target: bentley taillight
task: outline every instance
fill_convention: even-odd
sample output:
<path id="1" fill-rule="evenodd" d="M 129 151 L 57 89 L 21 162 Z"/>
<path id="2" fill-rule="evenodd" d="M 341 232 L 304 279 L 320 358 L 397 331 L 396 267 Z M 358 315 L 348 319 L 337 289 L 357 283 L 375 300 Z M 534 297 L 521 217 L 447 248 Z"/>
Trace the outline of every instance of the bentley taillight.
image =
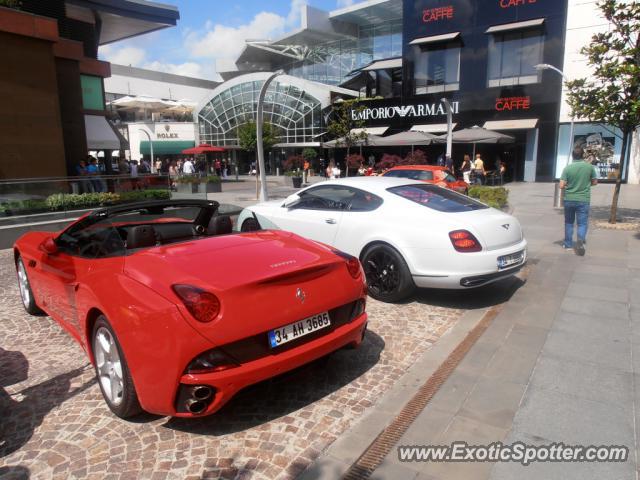
<path id="1" fill-rule="evenodd" d="M 472 252 L 477 252 L 482 250 L 481 244 L 479 242 L 473 234 L 466 230 L 457 230 L 449 233 L 449 237 L 453 246 L 456 251 L 465 253 Z"/>
<path id="2" fill-rule="evenodd" d="M 215 295 L 192 285 L 177 284 L 172 286 L 173 290 L 183 303 L 189 312 L 197 321 L 205 323 L 210 322 L 216 318 L 220 311 L 220 301 Z"/>

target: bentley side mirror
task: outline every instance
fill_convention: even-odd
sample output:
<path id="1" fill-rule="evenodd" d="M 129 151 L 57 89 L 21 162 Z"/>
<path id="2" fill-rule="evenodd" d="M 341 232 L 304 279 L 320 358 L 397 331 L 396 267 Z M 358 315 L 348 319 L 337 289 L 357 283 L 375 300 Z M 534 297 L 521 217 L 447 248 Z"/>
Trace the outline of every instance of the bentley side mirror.
<path id="1" fill-rule="evenodd" d="M 49 237 L 48 237 L 42 242 L 41 247 L 46 253 L 50 255 L 53 254 L 57 253 L 58 249 L 53 237 L 51 236 Z"/>
<path id="2" fill-rule="evenodd" d="M 285 199 L 283 203 L 283 207 L 288 208 L 290 208 L 297 204 L 300 200 L 300 198 L 298 194 L 292 194 Z"/>

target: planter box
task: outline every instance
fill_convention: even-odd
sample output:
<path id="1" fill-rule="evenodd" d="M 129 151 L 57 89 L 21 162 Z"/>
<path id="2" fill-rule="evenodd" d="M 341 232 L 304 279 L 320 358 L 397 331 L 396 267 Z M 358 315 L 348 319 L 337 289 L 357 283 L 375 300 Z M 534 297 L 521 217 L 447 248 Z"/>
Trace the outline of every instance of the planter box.
<path id="1" fill-rule="evenodd" d="M 284 178 L 284 185 L 296 188 L 300 188 L 302 181 L 302 177 L 286 176 L 286 175 L 282 178 Z"/>
<path id="2" fill-rule="evenodd" d="M 222 191 L 220 182 L 214 183 L 194 182 L 192 183 L 177 183 L 177 193 L 182 194 L 196 194 L 217 193 Z"/>
<path id="3" fill-rule="evenodd" d="M 200 186 L 201 190 L 203 188 L 206 193 L 217 193 L 222 192 L 221 183 L 222 182 L 213 182 L 209 183 L 201 183 Z"/>

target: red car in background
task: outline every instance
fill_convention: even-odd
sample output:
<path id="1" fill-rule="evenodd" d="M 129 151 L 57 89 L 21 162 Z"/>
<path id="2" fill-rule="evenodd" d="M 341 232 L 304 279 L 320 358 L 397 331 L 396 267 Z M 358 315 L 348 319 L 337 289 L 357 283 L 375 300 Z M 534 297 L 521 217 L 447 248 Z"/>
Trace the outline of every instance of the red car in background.
<path id="1" fill-rule="evenodd" d="M 456 179 L 444 166 L 424 165 L 406 165 L 393 167 L 385 172 L 382 176 L 404 178 L 423 181 L 427 183 L 433 184 L 453 190 L 467 195 L 469 186 L 466 182 Z"/>
<path id="2" fill-rule="evenodd" d="M 244 232 L 233 231 L 231 216 L 220 213 L 217 201 L 168 200 L 109 207 L 87 214 L 59 233 L 31 232 L 19 238 L 13 248 L 22 303 L 29 314 L 49 314 L 79 342 L 93 364 L 106 403 L 115 414 L 126 419 L 144 410 L 156 414 L 186 417 L 213 414 L 242 388 L 298 367 L 345 346 L 358 346 L 363 339 L 367 324 L 365 275 L 357 258 L 288 232 L 268 230 Z"/>

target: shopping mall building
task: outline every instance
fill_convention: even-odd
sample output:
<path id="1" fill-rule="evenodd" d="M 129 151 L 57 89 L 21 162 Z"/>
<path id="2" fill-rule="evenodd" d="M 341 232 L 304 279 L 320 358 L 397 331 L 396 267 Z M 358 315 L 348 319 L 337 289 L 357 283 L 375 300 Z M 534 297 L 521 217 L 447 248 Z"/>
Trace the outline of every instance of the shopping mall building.
<path id="1" fill-rule="evenodd" d="M 98 60 L 98 47 L 104 45 L 176 25 L 179 15 L 178 10 L 174 7 L 148 1 L 130 0 L 22 0 L 6 4 L 13 8 L 0 7 L 0 141 L 3 150 L 0 159 L 0 180 L 36 177 L 59 177 L 75 175 L 78 162 L 85 159 L 90 151 L 115 151 L 129 148 L 126 140 L 109 121 L 103 80 L 111 75 L 110 63 Z M 111 164 L 106 162 L 106 171 L 110 174 Z"/>
<path id="2" fill-rule="evenodd" d="M 237 71 L 221 73 L 225 82 L 214 89 L 196 108 L 199 141 L 237 149 L 237 126 L 254 119 L 258 92 L 268 73 L 281 69 L 287 74 L 275 79 L 265 100 L 265 119 L 278 126 L 282 135 L 273 155 L 286 155 L 293 149 L 305 146 L 322 147 L 332 103 L 341 98 L 366 97 L 365 109 L 358 114 L 370 133 L 385 135 L 411 129 L 440 134 L 446 132 L 446 113 L 441 99 L 446 98 L 453 102 L 455 130 L 476 125 L 511 135 L 516 141 L 505 145 L 476 145 L 490 166 L 499 160 L 507 163 L 512 180 L 547 181 L 558 177 L 567 160 L 571 142 L 569 108 L 565 105 L 562 76 L 553 70 L 536 68 L 538 64 L 549 64 L 563 71 L 569 79 L 588 75 L 585 60 L 578 52 L 595 31 L 608 27 L 593 3 L 579 0 L 370 0 L 330 12 L 304 6 L 301 28 L 272 41 L 249 41 L 236 62 Z M 603 180 L 615 175 L 620 164 L 621 132 L 611 126 L 576 120 L 573 143 L 587 144 L 598 153 L 597 171 Z M 622 179 L 638 184 L 640 161 L 637 134 L 630 157 L 622 162 Z M 465 153 L 471 153 L 471 145 L 454 145 L 453 156 L 459 161 Z M 442 154 L 443 146 L 428 146 L 426 151 L 431 160 Z M 323 155 L 340 155 L 325 151 Z"/>

